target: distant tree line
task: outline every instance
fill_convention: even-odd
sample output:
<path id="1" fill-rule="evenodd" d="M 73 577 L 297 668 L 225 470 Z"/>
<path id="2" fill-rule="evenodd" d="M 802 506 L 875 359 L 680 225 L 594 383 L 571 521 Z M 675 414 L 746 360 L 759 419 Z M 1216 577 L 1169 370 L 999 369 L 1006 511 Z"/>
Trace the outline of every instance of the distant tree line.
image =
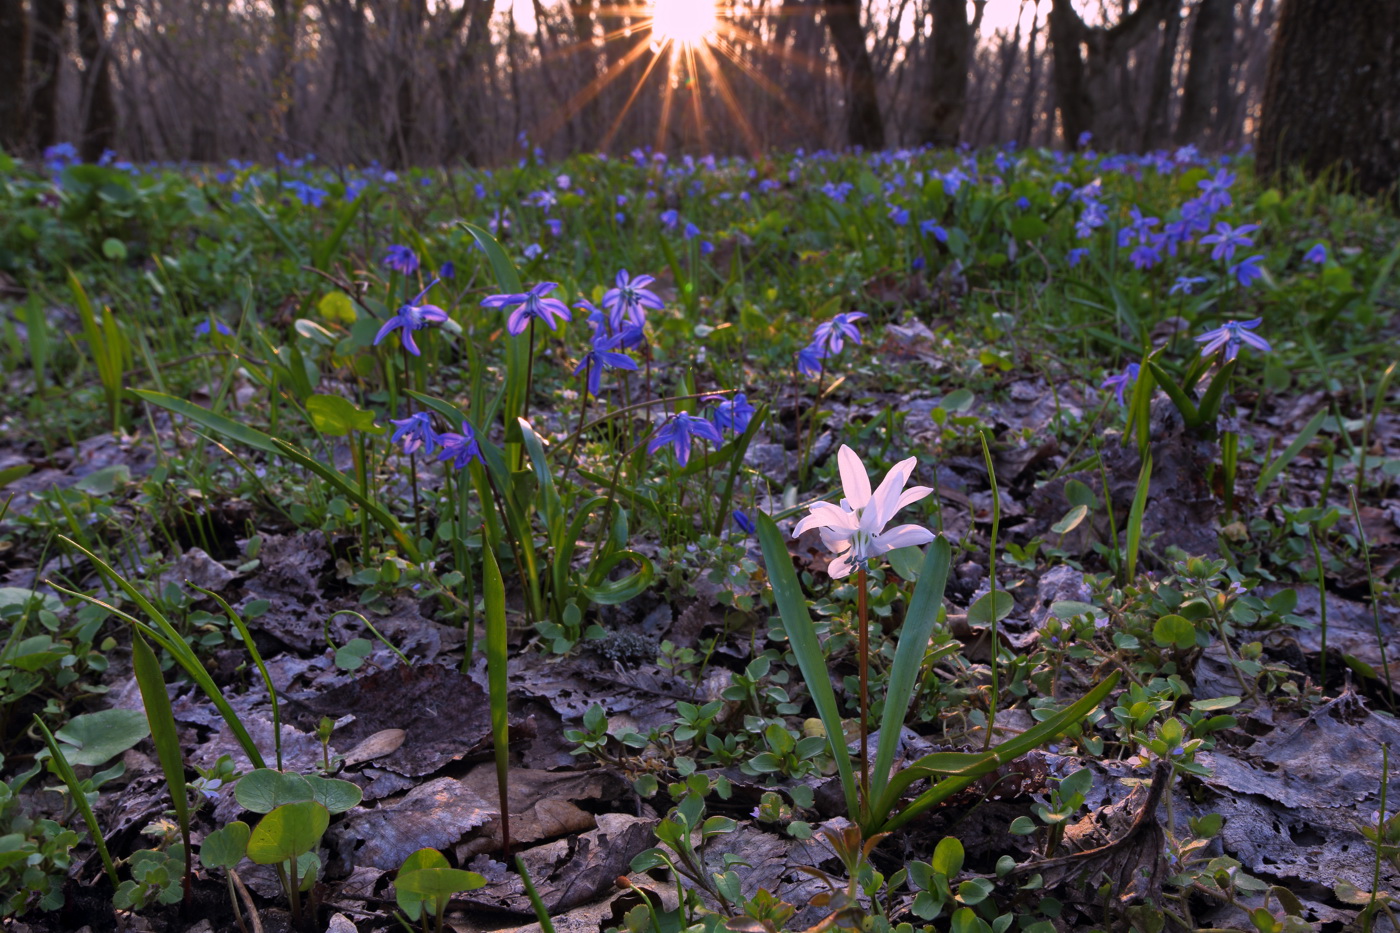
<path id="1" fill-rule="evenodd" d="M 1300 163 L 1317 172 L 1339 161 L 1372 191 L 1394 182 L 1400 142 L 1400 3 L 1395 0 L 839 0 L 720 0 L 721 26 L 712 40 L 680 56 L 658 40 L 636 0 L 531 0 L 537 28 L 528 30 L 489 0 L 0 0 L 0 146 L 30 155 L 62 139 L 76 142 L 87 159 L 113 148 L 128 158 L 209 161 L 316 153 L 326 161 L 383 164 L 496 163 L 537 145 L 553 156 L 584 149 L 623 152 L 648 144 L 667 151 L 758 153 L 772 148 L 1016 143 L 1135 151 L 1188 143 L 1212 150 L 1235 148 L 1262 133 L 1266 166 Z M 1018 9 L 1014 24 L 988 29 L 987 6 Z M 1344 132 L 1318 133 L 1318 120 L 1359 133 L 1381 121 L 1361 147 Z"/>

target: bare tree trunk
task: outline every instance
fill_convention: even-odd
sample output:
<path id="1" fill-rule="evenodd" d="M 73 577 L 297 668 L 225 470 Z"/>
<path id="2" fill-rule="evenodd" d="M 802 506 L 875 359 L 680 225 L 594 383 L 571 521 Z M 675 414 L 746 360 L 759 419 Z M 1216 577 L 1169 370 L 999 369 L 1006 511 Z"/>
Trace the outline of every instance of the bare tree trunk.
<path id="1" fill-rule="evenodd" d="M 1179 8 L 1179 0 L 1142 0 L 1113 27 L 1087 26 L 1068 0 L 1053 0 L 1049 21 L 1056 97 L 1066 144 L 1077 149 L 1082 133 L 1091 132 L 1101 146 L 1124 148 L 1138 143 L 1137 119 L 1133 107 L 1129 53 L 1155 31 L 1160 23 Z M 1081 46 L 1087 49 L 1087 56 L 1081 52 Z"/>
<path id="2" fill-rule="evenodd" d="M 997 34 L 1002 38 L 998 50 L 999 64 L 997 82 L 993 91 L 989 105 L 984 106 L 977 125 L 976 138 L 977 143 L 986 143 L 988 139 L 997 140 L 1002 139 L 1005 104 L 1012 75 L 1021 50 L 1020 33 L 1020 16 L 1018 11 L 1014 33 L 1009 37 L 1003 32 Z M 992 122 L 989 136 L 983 131 L 989 118 Z"/>
<path id="3" fill-rule="evenodd" d="M 1217 142 L 1224 135 L 1229 93 L 1229 75 L 1235 37 L 1235 10 L 1238 0 L 1200 0 L 1191 33 L 1189 66 L 1183 83 L 1181 110 L 1175 136 L 1178 144 Z"/>
<path id="4" fill-rule="evenodd" d="M 1258 141 L 1258 169 L 1263 178 L 1279 178 L 1289 166 L 1297 166 L 1310 176 L 1339 170 L 1363 192 L 1379 195 L 1400 181 L 1400 5 L 1391 0 L 1351 0 L 1343 5 L 1320 0 L 1284 0 L 1269 62 Z"/>
<path id="5" fill-rule="evenodd" d="M 939 146 L 956 146 L 961 137 L 961 128 L 967 105 L 968 74 L 972 50 L 972 33 L 967 16 L 966 0 L 931 0 L 933 23 L 930 63 L 930 84 L 923 141 Z"/>
<path id="6" fill-rule="evenodd" d="M 81 155 L 85 161 L 96 161 L 115 141 L 117 116 L 113 95 L 109 62 L 109 47 L 105 36 L 102 0 L 76 0 L 76 6 L 79 50 L 84 63 L 83 120 Z"/>
<path id="7" fill-rule="evenodd" d="M 34 27 L 31 56 L 32 112 L 35 141 L 40 150 L 57 142 L 57 99 L 59 70 L 63 57 L 63 32 L 66 19 L 65 0 L 34 0 Z"/>
<path id="8" fill-rule="evenodd" d="M 1024 147 L 1030 143 L 1039 92 L 1040 62 L 1037 46 L 1040 28 L 1039 4 L 1037 0 L 1033 13 L 1033 21 L 1027 48 L 1028 73 L 1026 90 L 1023 96 L 1020 119 L 1015 138 L 1018 146 Z"/>
<path id="9" fill-rule="evenodd" d="M 595 37 L 596 21 L 595 12 L 596 0 L 573 0 L 571 7 L 574 38 L 577 45 L 583 72 L 582 82 L 578 90 L 586 95 L 579 105 L 579 123 L 581 130 L 581 146 L 586 149 L 596 149 L 603 129 L 599 98 L 591 86 L 600 78 L 598 55 L 595 49 Z"/>
<path id="10" fill-rule="evenodd" d="M 479 137 L 471 127 L 481 119 L 482 67 L 490 52 L 489 20 L 493 9 L 493 0 L 467 0 L 448 17 L 438 64 L 438 77 L 446 115 L 446 127 L 442 147 L 448 161 L 464 158 L 469 164 L 480 164 L 485 154 Z"/>
<path id="11" fill-rule="evenodd" d="M 28 62 L 29 22 L 23 0 L 0 0 L 0 149 L 16 154 L 27 148 L 30 119 L 28 107 Z"/>
<path id="12" fill-rule="evenodd" d="M 873 66 L 860 19 L 860 6 L 858 0 L 832 0 L 825 8 L 827 26 L 835 49 L 847 99 L 847 145 L 873 150 L 883 149 L 885 142 L 885 133 Z"/>
<path id="13" fill-rule="evenodd" d="M 1171 137 L 1171 96 L 1173 88 L 1173 74 L 1181 25 L 1180 7 L 1176 6 L 1168 11 L 1162 32 L 1162 38 L 1150 85 L 1146 116 L 1140 148 L 1146 151 L 1165 145 Z"/>
<path id="14" fill-rule="evenodd" d="M 296 43 L 302 5 L 300 0 L 272 0 L 274 26 L 272 80 L 274 98 L 272 112 L 273 134 L 284 141 L 291 134 L 294 115 L 295 91 L 293 69 L 296 52 Z"/>

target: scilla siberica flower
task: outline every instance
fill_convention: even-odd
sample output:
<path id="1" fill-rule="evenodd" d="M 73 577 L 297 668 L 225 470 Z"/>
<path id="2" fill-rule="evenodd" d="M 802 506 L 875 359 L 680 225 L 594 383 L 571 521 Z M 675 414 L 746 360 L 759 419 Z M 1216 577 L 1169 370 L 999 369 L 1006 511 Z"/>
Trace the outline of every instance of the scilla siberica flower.
<path id="1" fill-rule="evenodd" d="M 484 462 L 479 447 L 474 430 L 468 422 L 463 420 L 461 433 L 453 432 L 445 432 L 437 435 L 437 440 L 442 449 L 437 459 L 444 462 L 449 461 L 459 470 L 464 469 L 473 461 Z"/>
<path id="2" fill-rule="evenodd" d="M 414 251 L 406 245 L 395 244 L 389 246 L 385 257 L 383 261 L 384 265 L 392 271 L 398 272 L 406 276 L 415 273 L 419 267 L 419 260 Z"/>
<path id="3" fill-rule="evenodd" d="M 885 525 L 903 508 L 928 496 L 934 490 L 921 486 L 904 489 L 916 463 L 916 458 L 911 457 L 895 465 L 872 494 L 868 473 L 860 459 L 847 445 L 842 445 L 837 458 L 845 497 L 837 504 L 821 501 L 812 505 L 810 514 L 796 524 L 792 537 L 798 537 L 809 529 L 819 529 L 824 545 L 836 554 L 827 569 L 831 578 L 843 578 L 875 557 L 898 548 L 926 544 L 936 537 L 932 531 L 916 524 L 904 524 L 885 531 Z"/>
<path id="4" fill-rule="evenodd" d="M 556 319 L 566 321 L 571 319 L 571 314 L 567 306 L 559 299 L 545 297 L 553 290 L 558 287 L 558 283 L 542 282 L 532 288 L 527 294 L 502 294 L 489 297 L 481 303 L 482 307 L 499 309 L 514 308 L 507 321 L 507 328 L 510 334 L 518 335 L 524 332 L 532 319 L 539 319 L 552 330 L 557 330 Z"/>
<path id="5" fill-rule="evenodd" d="M 813 346 L 821 348 L 823 357 L 841 354 L 844 347 L 844 341 L 848 338 L 857 344 L 861 343 L 861 336 L 854 322 L 867 318 L 866 314 L 862 312 L 837 313 L 830 321 L 818 325 L 814 333 Z"/>
<path id="6" fill-rule="evenodd" d="M 433 428 L 431 416 L 426 412 L 417 412 L 403 419 L 389 419 L 395 427 L 390 443 L 398 443 L 402 441 L 404 453 L 412 455 L 421 449 L 429 457 L 436 451 L 440 438 Z"/>
<path id="7" fill-rule="evenodd" d="M 424 297 L 439 281 L 435 278 L 413 299 L 401 307 L 398 312 L 381 327 L 373 341 L 376 346 L 391 332 L 396 329 L 400 329 L 402 345 L 409 352 L 419 357 L 422 353 L 413 338 L 413 332 L 431 324 L 443 324 L 449 319 L 447 312 L 434 305 L 421 304 Z"/>
<path id="8" fill-rule="evenodd" d="M 1239 285 L 1243 287 L 1248 287 L 1263 277 L 1264 271 L 1260 264 L 1263 260 L 1263 255 L 1251 255 L 1228 269 L 1229 273 L 1235 276 Z"/>
<path id="9" fill-rule="evenodd" d="M 676 415 L 660 429 L 648 444 L 648 453 L 653 453 L 668 444 L 672 446 L 678 464 L 683 467 L 688 463 L 693 437 L 699 437 L 710 441 L 716 445 L 720 445 L 724 442 L 718 428 L 705 419 L 681 412 Z"/>
<path id="10" fill-rule="evenodd" d="M 1135 383 L 1139 375 L 1140 363 L 1129 363 L 1122 373 L 1106 378 L 1099 388 L 1104 389 L 1114 388 L 1117 401 L 1120 405 L 1125 405 L 1125 389 Z"/>
<path id="11" fill-rule="evenodd" d="M 1304 261 L 1320 265 L 1325 263 L 1328 257 L 1326 245 L 1319 242 L 1307 251 L 1303 257 Z"/>
<path id="12" fill-rule="evenodd" d="M 624 353 L 615 352 L 615 348 L 621 343 L 621 335 L 609 337 L 597 332 L 592 340 L 590 350 L 584 354 L 573 372 L 575 376 L 586 371 L 586 392 L 594 396 L 598 395 L 602 374 L 605 369 L 623 369 L 635 372 L 638 368 L 637 363 Z"/>
<path id="13" fill-rule="evenodd" d="M 642 275 L 632 278 L 624 268 L 616 274 L 615 287 L 606 292 L 602 300 L 603 309 L 608 312 L 611 326 L 614 331 L 621 331 L 624 320 L 640 327 L 646 325 L 646 310 L 660 310 L 663 306 L 662 300 L 648 288 L 655 280 L 654 276 Z"/>
<path id="14" fill-rule="evenodd" d="M 820 376 L 824 366 L 822 360 L 827 356 L 822 347 L 814 343 L 808 345 L 800 350 L 797 355 L 797 369 L 804 375 L 811 377 Z"/>
<path id="15" fill-rule="evenodd" d="M 1247 248 L 1253 246 L 1253 239 L 1248 235 L 1260 228 L 1258 224 L 1247 224 L 1236 227 L 1222 221 L 1215 224 L 1215 232 L 1201 238 L 1201 244 L 1214 244 L 1211 259 L 1229 261 L 1233 259 L 1236 249 L 1242 247 Z"/>
<path id="16" fill-rule="evenodd" d="M 1201 356 L 1210 356 L 1223 348 L 1225 362 L 1234 360 L 1241 345 L 1247 345 L 1262 352 L 1269 352 L 1272 346 L 1263 338 L 1250 332 L 1259 326 L 1263 318 L 1257 318 L 1250 321 L 1240 322 L 1228 322 L 1195 338 L 1197 342 L 1203 343 Z"/>
<path id="17" fill-rule="evenodd" d="M 711 421 L 721 432 L 732 431 L 737 434 L 746 431 L 756 411 L 755 407 L 747 400 L 745 393 L 737 393 L 731 398 L 723 399 L 708 413 Z"/>

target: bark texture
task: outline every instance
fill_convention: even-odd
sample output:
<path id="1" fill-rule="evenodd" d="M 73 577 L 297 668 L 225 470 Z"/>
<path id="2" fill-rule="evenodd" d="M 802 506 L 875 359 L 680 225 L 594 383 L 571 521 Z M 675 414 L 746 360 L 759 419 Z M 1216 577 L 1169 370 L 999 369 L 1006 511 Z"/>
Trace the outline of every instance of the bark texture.
<path id="1" fill-rule="evenodd" d="M 858 0 L 835 0 L 825 6 L 826 21 L 836 53 L 847 97 L 847 141 L 850 146 L 874 150 L 882 149 L 885 144 L 885 132 L 872 59 L 865 41 L 865 33 L 860 20 L 860 5 Z"/>
<path id="2" fill-rule="evenodd" d="M 1257 145 L 1259 173 L 1266 178 L 1276 178 L 1293 165 L 1312 177 L 1338 169 L 1364 193 L 1379 194 L 1400 181 L 1400 4 L 1393 0 L 1347 0 L 1346 4 L 1320 0 L 1284 0 L 1270 57 Z"/>
<path id="3" fill-rule="evenodd" d="M 1196 12 L 1190 38 L 1189 63 L 1183 84 L 1180 114 L 1176 130 L 1176 142 L 1218 146 L 1226 131 L 1225 122 L 1230 109 L 1230 67 L 1235 41 L 1235 21 L 1237 0 L 1201 0 Z"/>
<path id="4" fill-rule="evenodd" d="M 29 24 L 23 0 L 0 0 L 0 149 L 10 153 L 19 153 L 27 146 L 29 125 L 28 100 L 28 58 Z"/>
<path id="5" fill-rule="evenodd" d="M 77 0 L 76 5 L 79 50 L 84 64 L 83 97 L 83 127 L 80 151 L 84 161 L 95 161 L 114 145 L 117 126 L 117 117 L 111 78 L 110 49 L 106 38 L 104 24 L 105 20 L 102 0 Z"/>
<path id="6" fill-rule="evenodd" d="M 931 0 L 930 7 L 933 19 L 930 65 L 930 84 L 924 141 L 940 147 L 956 146 L 960 140 L 962 123 L 966 112 L 969 74 L 973 37 L 965 0 Z"/>
<path id="7" fill-rule="evenodd" d="M 58 76 L 63 54 L 63 30 L 66 19 L 65 0 L 34 0 L 34 29 L 32 37 L 30 67 L 32 118 L 35 144 L 41 149 L 58 142 L 57 113 Z"/>

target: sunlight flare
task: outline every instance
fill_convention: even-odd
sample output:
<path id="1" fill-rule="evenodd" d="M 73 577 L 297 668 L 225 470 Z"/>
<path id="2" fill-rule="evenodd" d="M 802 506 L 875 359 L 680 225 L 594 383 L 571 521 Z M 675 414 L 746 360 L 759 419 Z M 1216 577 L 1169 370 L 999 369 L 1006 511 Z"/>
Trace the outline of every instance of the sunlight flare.
<path id="1" fill-rule="evenodd" d="M 652 30 L 658 40 L 664 42 L 674 42 L 683 46 L 695 46 L 707 42 L 717 29 L 718 17 L 716 5 L 708 0 L 654 0 Z"/>

